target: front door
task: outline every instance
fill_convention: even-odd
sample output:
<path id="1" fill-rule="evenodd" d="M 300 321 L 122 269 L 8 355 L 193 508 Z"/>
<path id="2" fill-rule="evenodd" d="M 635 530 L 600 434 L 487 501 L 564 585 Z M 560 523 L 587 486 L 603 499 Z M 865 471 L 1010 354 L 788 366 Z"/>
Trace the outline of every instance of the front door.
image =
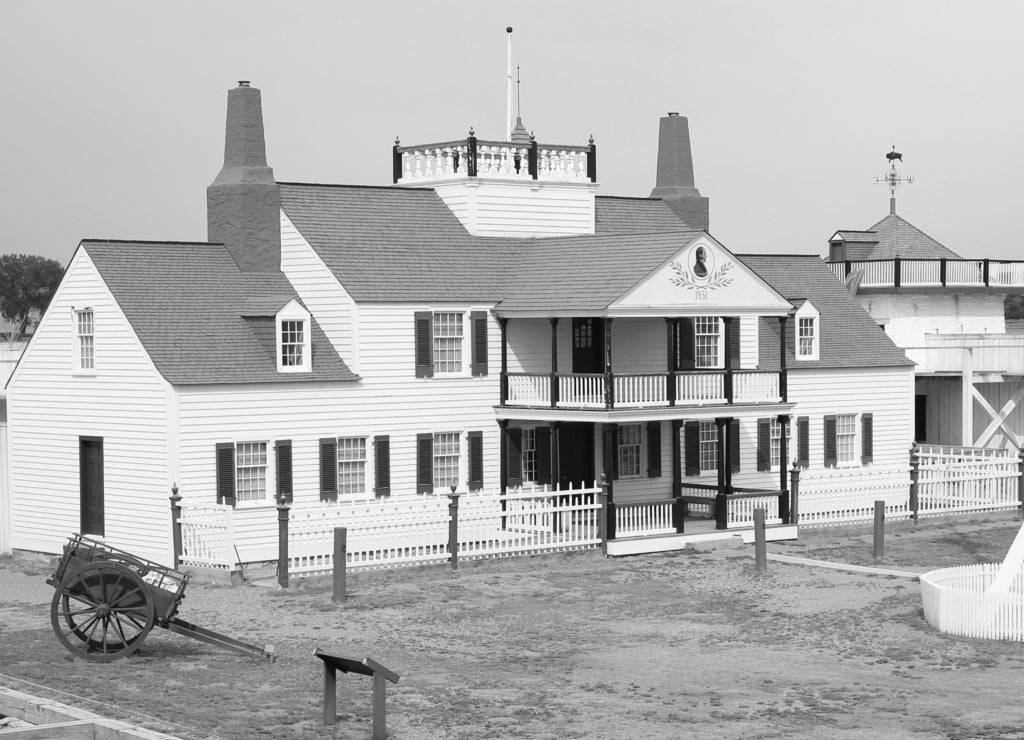
<path id="1" fill-rule="evenodd" d="M 104 536 L 104 487 L 103 464 L 103 439 L 96 437 L 80 437 L 80 488 L 81 534 Z"/>
<path id="2" fill-rule="evenodd" d="M 559 466 L 559 488 L 592 486 L 596 478 L 594 467 L 594 424 L 567 422 L 560 425 L 558 458 Z"/>
<path id="3" fill-rule="evenodd" d="M 573 344 L 572 357 L 572 373 L 604 373 L 604 324 L 602 318 L 573 318 L 572 323 Z"/>

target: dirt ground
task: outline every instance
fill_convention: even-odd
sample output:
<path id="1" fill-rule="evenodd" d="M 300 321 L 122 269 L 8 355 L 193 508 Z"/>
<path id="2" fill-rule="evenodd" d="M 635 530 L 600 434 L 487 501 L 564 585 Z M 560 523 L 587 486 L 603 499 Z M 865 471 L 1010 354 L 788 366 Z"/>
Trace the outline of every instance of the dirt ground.
<path id="1" fill-rule="evenodd" d="M 336 606 L 327 585 L 305 583 L 287 590 L 190 584 L 181 617 L 251 642 L 276 644 L 280 659 L 272 666 L 156 629 L 127 660 L 107 665 L 73 661 L 49 628 L 48 563 L 0 559 L 0 683 L 188 738 L 364 738 L 370 735 L 369 679 L 341 676 L 340 723 L 332 728 L 321 727 L 321 671 L 313 652 L 317 646 L 357 658 L 368 656 L 399 673 L 402 680 L 387 690 L 388 725 L 392 738 L 866 738 L 1024 738 L 1024 644 L 967 639 L 938 634 L 923 621 L 919 585 L 913 580 L 770 562 L 767 576 L 754 573 L 752 546 L 607 559 L 594 552 L 462 563 L 456 573 L 443 566 L 350 575 L 348 601 Z M 890 525 L 884 567 L 924 570 L 958 564 L 1001 561 L 1021 523 L 1011 514 Z M 770 546 L 777 553 L 872 565 L 870 527 L 801 532 L 800 541 Z"/>

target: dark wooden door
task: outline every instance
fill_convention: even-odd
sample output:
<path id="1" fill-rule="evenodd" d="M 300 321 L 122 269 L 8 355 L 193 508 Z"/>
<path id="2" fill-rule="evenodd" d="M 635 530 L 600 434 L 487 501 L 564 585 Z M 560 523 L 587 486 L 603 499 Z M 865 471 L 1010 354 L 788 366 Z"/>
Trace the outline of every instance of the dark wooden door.
<path id="1" fill-rule="evenodd" d="M 80 457 L 81 533 L 104 536 L 104 487 L 103 464 L 103 439 L 94 437 L 80 437 Z"/>
<path id="2" fill-rule="evenodd" d="M 572 323 L 573 344 L 572 357 L 572 373 L 601 373 L 605 372 L 604 361 L 604 324 L 602 318 L 573 318 Z"/>
<path id="3" fill-rule="evenodd" d="M 559 488 L 591 486 L 597 477 L 594 467 L 594 425 L 590 423 L 563 423 L 560 428 L 558 457 L 559 467 Z"/>
<path id="4" fill-rule="evenodd" d="M 926 414 L 927 404 L 927 395 L 915 395 L 915 441 L 922 442 L 927 439 L 927 418 Z"/>

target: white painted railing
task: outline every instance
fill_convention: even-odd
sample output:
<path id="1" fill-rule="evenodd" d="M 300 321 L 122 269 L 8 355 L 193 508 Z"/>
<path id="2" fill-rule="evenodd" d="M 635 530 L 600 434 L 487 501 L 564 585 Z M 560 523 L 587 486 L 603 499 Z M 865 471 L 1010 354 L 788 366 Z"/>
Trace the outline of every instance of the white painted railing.
<path id="1" fill-rule="evenodd" d="M 1024 286 L 1024 263 L 1020 262 L 1010 262 L 990 263 L 989 286 L 1012 287 L 1017 287 Z"/>
<path id="2" fill-rule="evenodd" d="M 1007 593 L 990 593 L 986 591 L 1001 567 L 996 564 L 979 564 L 940 569 L 924 574 L 920 578 L 925 619 L 929 624 L 943 632 L 967 637 L 1024 641 L 1024 571 L 1018 571 Z"/>
<path id="3" fill-rule="evenodd" d="M 614 401 L 616 407 L 648 407 L 667 406 L 668 402 L 666 390 L 667 384 L 667 376 L 663 374 L 649 375 L 630 374 L 630 375 L 614 375 Z"/>
<path id="4" fill-rule="evenodd" d="M 673 523 L 673 499 L 656 501 L 619 504 L 615 506 L 615 538 L 621 538 L 630 536 L 668 534 L 677 532 Z"/>
<path id="5" fill-rule="evenodd" d="M 182 552 L 179 557 L 179 565 L 209 568 L 221 570 L 233 570 L 238 562 L 235 547 L 233 524 L 234 509 L 230 506 L 212 503 L 198 503 L 182 502 L 179 522 L 181 526 L 182 540 Z"/>
<path id="6" fill-rule="evenodd" d="M 774 495 L 733 497 L 728 498 L 727 521 L 728 527 L 752 527 L 754 523 L 754 510 L 760 508 L 765 510 L 765 523 L 770 525 L 782 523 L 779 513 L 779 494 Z"/>
<path id="7" fill-rule="evenodd" d="M 733 397 L 735 403 L 762 402 L 776 402 L 780 401 L 779 386 L 779 372 L 756 372 L 738 371 L 733 374 Z"/>
<path id="8" fill-rule="evenodd" d="M 946 286 L 980 286 L 984 284 L 983 265 L 983 260 L 965 260 L 963 261 L 947 261 L 946 268 Z"/>
<path id="9" fill-rule="evenodd" d="M 693 372 L 677 373 L 676 378 L 676 387 L 677 404 L 684 405 L 722 404 L 726 403 L 724 384 L 724 373 L 716 371 L 717 372 Z"/>
<path id="10" fill-rule="evenodd" d="M 899 282 L 901 287 L 929 287 L 940 286 L 965 287 L 979 286 L 1006 287 L 1024 287 L 1024 261 L 933 259 L 929 260 L 913 259 L 899 259 Z M 897 260 L 884 260 L 837 262 L 828 263 L 833 273 L 841 280 L 846 279 L 848 263 L 849 274 L 860 273 L 860 287 L 894 287 L 897 274 Z"/>
<path id="11" fill-rule="evenodd" d="M 941 286 L 941 262 L 934 260 L 911 260 L 901 260 L 901 286 Z"/>
<path id="12" fill-rule="evenodd" d="M 401 175 L 398 181 L 401 184 L 469 177 L 470 148 L 468 140 L 461 140 L 403 147 L 399 148 Z M 529 158 L 531 147 L 511 143 L 478 140 L 476 147 L 476 176 L 520 180 L 533 180 L 529 170 Z M 588 146 L 537 145 L 537 180 L 564 182 L 588 181 Z"/>
<path id="13" fill-rule="evenodd" d="M 919 362 L 918 372 L 959 372 L 963 370 L 967 362 L 965 353 L 971 352 L 970 364 L 975 372 L 1004 372 L 1017 374 L 1024 373 L 1024 335 L 996 333 L 978 333 L 974 334 L 929 334 L 924 337 L 924 347 L 908 347 L 908 356 Z"/>
<path id="14" fill-rule="evenodd" d="M 538 149 L 538 179 L 554 181 L 583 181 L 588 180 L 587 171 L 587 155 L 589 151 L 585 148 L 573 147 L 555 148 L 543 147 Z"/>
<path id="15" fill-rule="evenodd" d="M 1016 455 L 1005 449 L 964 448 L 923 446 L 919 450 L 918 496 L 919 516 L 930 516 L 943 514 L 1013 509 L 1019 505 L 1018 490 L 1019 467 Z"/>
<path id="16" fill-rule="evenodd" d="M 559 388 L 559 394 L 558 407 L 599 408 L 605 408 L 605 376 L 596 374 L 574 374 L 558 376 Z"/>
<path id="17" fill-rule="evenodd" d="M 505 405 L 522 406 L 549 406 L 551 401 L 550 395 L 551 387 L 550 375 L 525 373 L 508 373 L 508 397 Z"/>
<path id="18" fill-rule="evenodd" d="M 860 284 L 863 287 L 886 286 L 894 284 L 894 263 L 891 261 L 881 261 L 877 262 L 851 262 L 851 271 L 858 270 L 862 270 L 862 276 Z"/>

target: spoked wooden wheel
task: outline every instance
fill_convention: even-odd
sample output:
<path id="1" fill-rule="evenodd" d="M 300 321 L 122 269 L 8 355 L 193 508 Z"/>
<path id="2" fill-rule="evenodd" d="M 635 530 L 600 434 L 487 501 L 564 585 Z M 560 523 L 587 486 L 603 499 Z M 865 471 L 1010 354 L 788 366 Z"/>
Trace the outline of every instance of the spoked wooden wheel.
<path id="1" fill-rule="evenodd" d="M 88 563 L 65 578 L 57 588 L 51 604 L 51 624 L 58 638 L 70 652 L 86 660 L 97 662 L 110 662 L 126 656 L 137 650 L 154 625 L 154 606 L 147 586 L 135 571 L 118 563 L 97 561 Z"/>

